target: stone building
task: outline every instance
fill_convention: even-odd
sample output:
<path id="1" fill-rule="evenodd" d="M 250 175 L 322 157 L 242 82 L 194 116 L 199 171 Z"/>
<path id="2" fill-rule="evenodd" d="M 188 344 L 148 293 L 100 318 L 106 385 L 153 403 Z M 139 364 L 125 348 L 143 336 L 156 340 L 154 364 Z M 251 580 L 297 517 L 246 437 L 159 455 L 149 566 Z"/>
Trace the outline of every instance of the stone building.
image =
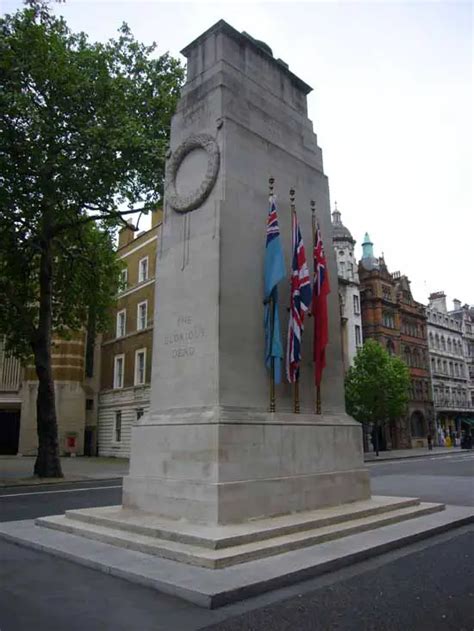
<path id="1" fill-rule="evenodd" d="M 468 429 L 474 434 L 474 306 L 465 304 L 461 308 L 461 301 L 454 299 L 454 307 L 450 314 L 462 323 L 463 347 L 468 376 L 468 404 L 471 408 L 470 416 L 462 415 L 461 420 L 461 428 Z"/>
<path id="2" fill-rule="evenodd" d="M 429 296 L 428 319 L 428 329 L 429 349 L 435 411 L 437 440 L 441 443 L 444 436 L 453 432 L 459 437 L 462 429 L 467 429 L 474 424 L 474 361 L 473 310 L 466 305 L 462 309 L 460 301 L 454 301 L 454 310 L 448 311 L 445 292 L 435 292 Z"/>
<path id="3" fill-rule="evenodd" d="M 104 334 L 102 342 L 101 375 L 99 402 L 99 420 L 98 453 L 104 456 L 128 457 L 130 452 L 130 439 L 132 425 L 148 410 L 150 398 L 150 384 L 152 353 L 155 274 L 158 235 L 161 228 L 162 210 L 152 212 L 152 224 L 150 230 L 140 233 L 136 237 L 132 227 L 125 227 L 120 231 L 117 254 L 123 264 L 121 288 L 117 302 L 113 309 L 111 329 Z"/>
<path id="4" fill-rule="evenodd" d="M 56 409 L 58 424 L 60 454 L 94 455 L 96 442 L 98 381 L 100 358 L 100 344 L 84 332 L 72 334 L 68 339 L 53 338 L 52 351 L 52 369 L 55 385 Z M 31 455 L 36 455 L 37 448 L 36 402 L 38 383 L 34 366 L 30 364 L 23 368 L 17 359 L 5 353 L 2 342 L 0 346 L 0 453 Z"/>
<path id="5" fill-rule="evenodd" d="M 394 274 L 390 273 L 383 257 L 374 257 L 373 244 L 366 233 L 363 244 L 363 255 L 359 265 L 359 271 L 363 336 L 377 341 L 391 354 L 396 354 L 406 362 L 410 371 L 411 389 L 406 416 L 395 421 L 383 430 L 381 438 L 382 446 L 387 448 L 398 449 L 424 446 L 433 416 L 433 408 L 429 368 L 425 308 L 412 297 L 409 280 L 398 272 Z"/>
<path id="6" fill-rule="evenodd" d="M 336 256 L 338 275 L 338 285 L 341 319 L 341 339 L 344 368 L 346 372 L 352 364 L 358 349 L 362 344 L 362 325 L 360 301 L 358 269 L 356 260 L 354 256 L 354 247 L 356 242 L 347 227 L 344 226 L 341 220 L 341 214 L 336 205 L 335 209 L 332 215 L 333 243 Z"/>

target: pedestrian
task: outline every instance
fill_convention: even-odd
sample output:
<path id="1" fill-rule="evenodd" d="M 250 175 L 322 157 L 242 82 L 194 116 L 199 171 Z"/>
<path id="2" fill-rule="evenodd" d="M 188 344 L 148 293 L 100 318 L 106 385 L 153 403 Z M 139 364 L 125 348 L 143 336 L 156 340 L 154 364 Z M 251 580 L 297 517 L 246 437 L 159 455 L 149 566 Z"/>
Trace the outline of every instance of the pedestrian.
<path id="1" fill-rule="evenodd" d="M 431 433 L 428 433 L 427 439 L 428 443 L 428 449 L 431 451 L 433 448 L 433 441 Z"/>
<path id="2" fill-rule="evenodd" d="M 454 431 L 452 429 L 450 432 L 451 444 L 454 448 L 456 445 L 456 435 Z"/>

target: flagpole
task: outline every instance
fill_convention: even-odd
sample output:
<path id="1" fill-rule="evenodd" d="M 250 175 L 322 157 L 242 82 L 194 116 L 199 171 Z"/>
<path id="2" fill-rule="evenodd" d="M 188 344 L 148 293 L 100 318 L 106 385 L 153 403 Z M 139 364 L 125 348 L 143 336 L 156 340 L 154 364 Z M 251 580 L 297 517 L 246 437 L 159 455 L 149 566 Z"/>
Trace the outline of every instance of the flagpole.
<path id="1" fill-rule="evenodd" d="M 313 243 L 313 253 L 316 246 L 316 228 L 315 201 L 311 200 L 312 225 Z M 320 385 L 316 385 L 316 414 L 321 415 L 321 392 Z M 314 265 L 314 254 L 313 257 L 313 271 L 315 274 Z M 315 320 L 314 329 L 316 332 L 316 322 Z M 313 318 L 316 316 L 313 312 Z M 313 345 L 314 347 L 314 340 Z M 316 371 L 316 364 L 315 369 Z"/>
<path id="2" fill-rule="evenodd" d="M 295 203 L 295 189 L 291 188 L 289 192 L 290 198 L 290 222 L 291 240 L 293 237 L 293 227 L 292 229 L 293 221 L 293 217 L 296 212 Z M 294 413 L 300 413 L 299 387 L 299 376 L 295 377 L 294 388 L 293 400 L 294 406 Z"/>
<path id="3" fill-rule="evenodd" d="M 275 363 L 274 365 L 275 358 L 271 355 L 270 378 L 270 391 L 269 412 L 274 413 L 276 409 L 275 384 Z M 269 305 L 270 311 L 270 327 L 271 335 L 270 339 L 272 344 L 273 339 L 274 329 L 274 299 L 272 294 Z M 270 176 L 269 181 L 269 203 L 271 204 L 274 193 L 274 178 Z"/>

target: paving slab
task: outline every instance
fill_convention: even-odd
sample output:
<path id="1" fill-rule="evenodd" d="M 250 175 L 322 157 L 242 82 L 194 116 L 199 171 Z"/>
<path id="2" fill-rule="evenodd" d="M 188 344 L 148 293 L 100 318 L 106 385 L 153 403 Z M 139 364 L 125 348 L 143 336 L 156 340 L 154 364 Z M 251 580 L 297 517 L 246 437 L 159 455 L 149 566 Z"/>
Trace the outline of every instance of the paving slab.
<path id="1" fill-rule="evenodd" d="M 474 522 L 474 509 L 465 507 L 447 506 L 446 510 L 340 539 L 222 569 L 210 569 L 189 565 L 96 541 L 91 541 L 79 536 L 38 527 L 33 520 L 0 523 L 0 537 L 9 541 L 46 552 L 139 584 L 154 588 L 161 592 L 174 595 L 203 607 L 214 608 L 308 579 L 352 564 L 466 524 Z"/>

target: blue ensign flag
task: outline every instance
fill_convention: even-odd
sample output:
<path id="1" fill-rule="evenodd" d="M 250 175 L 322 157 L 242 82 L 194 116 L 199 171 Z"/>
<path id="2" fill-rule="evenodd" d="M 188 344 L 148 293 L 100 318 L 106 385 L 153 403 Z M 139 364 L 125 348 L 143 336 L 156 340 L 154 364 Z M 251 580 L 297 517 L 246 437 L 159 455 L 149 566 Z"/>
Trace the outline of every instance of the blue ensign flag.
<path id="1" fill-rule="evenodd" d="M 283 348 L 281 343 L 277 285 L 286 275 L 275 201 L 273 195 L 270 199 L 270 204 L 267 221 L 266 248 L 264 266 L 264 315 L 265 337 L 265 365 L 270 370 L 273 359 L 274 365 L 274 375 L 275 383 L 281 383 L 281 361 L 283 357 Z"/>

